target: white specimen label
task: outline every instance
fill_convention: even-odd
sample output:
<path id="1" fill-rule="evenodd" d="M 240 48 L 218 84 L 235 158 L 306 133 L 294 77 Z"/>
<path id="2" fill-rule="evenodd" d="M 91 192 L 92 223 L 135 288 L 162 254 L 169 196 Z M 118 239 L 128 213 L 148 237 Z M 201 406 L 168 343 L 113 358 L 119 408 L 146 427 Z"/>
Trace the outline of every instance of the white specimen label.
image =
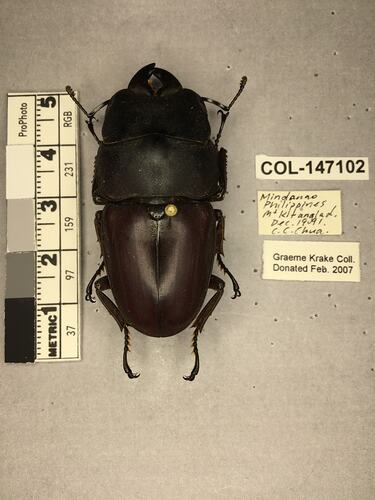
<path id="1" fill-rule="evenodd" d="M 291 157 L 256 155 L 256 179 L 298 180 L 369 180 L 369 163 L 367 157 Z"/>
<path id="2" fill-rule="evenodd" d="M 327 190 L 325 191 L 258 191 L 258 218 L 259 234 L 268 235 L 336 235 L 341 234 L 342 230 L 341 201 L 341 195 L 340 191 Z"/>
<path id="3" fill-rule="evenodd" d="M 313 281 L 339 281 L 360 282 L 360 255 L 358 242 L 291 241 L 281 240 L 265 240 L 263 247 L 263 279 Z"/>

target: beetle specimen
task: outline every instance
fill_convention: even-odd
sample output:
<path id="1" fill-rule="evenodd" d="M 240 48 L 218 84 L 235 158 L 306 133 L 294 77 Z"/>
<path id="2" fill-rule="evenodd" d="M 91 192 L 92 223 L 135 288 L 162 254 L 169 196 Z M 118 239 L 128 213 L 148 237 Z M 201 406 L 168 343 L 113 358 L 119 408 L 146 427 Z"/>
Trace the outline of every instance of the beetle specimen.
<path id="1" fill-rule="evenodd" d="M 149 64 L 138 71 L 131 79 L 127 89 L 123 89 L 88 113 L 77 100 L 70 86 L 65 89 L 87 117 L 87 126 L 99 145 L 92 190 L 94 202 L 105 207 L 95 215 L 95 227 L 101 248 L 102 262 L 87 286 L 85 299 L 94 302 L 93 287 L 102 303 L 117 322 L 125 337 L 123 367 L 129 378 L 139 377 L 128 365 L 129 337 L 129 326 L 149 336 L 165 337 L 177 334 L 191 325 L 194 329 L 192 345 L 195 358 L 194 368 L 185 380 L 194 380 L 199 370 L 198 335 L 222 297 L 225 284 L 223 280 L 212 273 L 215 254 L 219 266 L 231 279 L 234 292 L 232 299 L 240 296 L 239 284 L 223 262 L 224 218 L 222 212 L 213 208 L 210 202 L 223 200 L 226 190 L 226 150 L 218 147 L 223 128 L 231 107 L 244 89 L 247 79 L 243 76 L 238 92 L 228 106 L 201 96 L 191 90 L 183 88 L 178 80 L 169 72 Z M 216 139 L 212 141 L 205 101 L 219 107 L 221 122 Z M 105 106 L 106 111 L 100 140 L 94 129 L 95 114 Z M 208 289 L 215 291 L 211 299 L 203 306 Z M 113 293 L 114 301 L 105 293 L 109 289 Z M 99 277 L 104 270 L 108 275 Z"/>

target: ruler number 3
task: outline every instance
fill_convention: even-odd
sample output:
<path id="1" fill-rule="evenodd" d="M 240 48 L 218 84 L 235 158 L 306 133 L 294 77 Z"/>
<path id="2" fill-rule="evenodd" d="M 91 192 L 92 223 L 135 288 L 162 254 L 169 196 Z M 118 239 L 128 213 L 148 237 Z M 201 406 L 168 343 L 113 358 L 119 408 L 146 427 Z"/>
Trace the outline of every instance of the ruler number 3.
<path id="1" fill-rule="evenodd" d="M 53 212 L 57 210 L 57 205 L 56 201 L 52 200 L 43 200 L 40 205 L 43 212 L 45 212 L 49 209 Z"/>

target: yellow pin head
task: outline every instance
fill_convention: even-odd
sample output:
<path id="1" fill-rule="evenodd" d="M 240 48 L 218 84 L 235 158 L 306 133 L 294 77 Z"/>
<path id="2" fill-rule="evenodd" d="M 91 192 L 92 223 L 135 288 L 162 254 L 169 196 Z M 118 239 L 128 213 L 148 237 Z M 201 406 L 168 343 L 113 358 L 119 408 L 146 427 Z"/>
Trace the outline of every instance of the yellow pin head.
<path id="1" fill-rule="evenodd" d="M 176 215 L 178 211 L 177 207 L 173 204 L 169 204 L 165 207 L 164 211 L 167 216 L 172 217 Z"/>

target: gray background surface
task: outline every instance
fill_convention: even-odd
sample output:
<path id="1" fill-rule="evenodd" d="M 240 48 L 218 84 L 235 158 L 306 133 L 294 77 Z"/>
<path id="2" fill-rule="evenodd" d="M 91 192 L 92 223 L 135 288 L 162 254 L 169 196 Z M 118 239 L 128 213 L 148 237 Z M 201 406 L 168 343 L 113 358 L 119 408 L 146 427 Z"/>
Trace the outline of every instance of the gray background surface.
<path id="1" fill-rule="evenodd" d="M 192 368 L 191 331 L 163 340 L 133 334 L 131 365 L 142 372 L 141 378 L 130 382 L 121 371 L 123 338 L 101 305 L 82 304 L 83 354 L 82 362 L 23 366 L 1 364 L 1 462 L 0 497 L 6 499 L 272 499 L 375 499 L 374 468 L 374 250 L 374 52 L 375 3 L 371 0 L 197 1 L 37 1 L 1 0 L 1 144 L 3 152 L 6 139 L 6 92 L 13 91 L 63 90 L 67 83 L 79 90 L 82 102 L 90 109 L 126 85 L 137 69 L 152 61 L 176 74 L 185 86 L 226 103 L 231 98 L 243 73 L 249 76 L 247 89 L 230 117 L 221 143 L 229 150 L 229 193 L 221 206 L 227 217 L 226 262 L 241 282 L 243 297 L 231 302 L 229 288 L 200 339 L 201 372 L 194 384 L 183 381 L 181 376 Z M 277 282 L 261 280 L 261 252 L 263 237 L 257 236 L 255 190 L 270 189 L 342 189 L 344 235 L 325 239 L 361 241 L 362 279 L 360 284 Z M 253 157 L 257 153 L 288 155 L 369 155 L 370 182 L 256 182 Z M 98 264 L 99 254 L 93 227 L 94 208 L 90 191 L 96 144 L 86 133 L 82 119 L 81 160 L 83 287 Z M 1 154 L 1 228 L 5 235 L 5 153 Z M 5 275 L 5 257 L 1 261 L 1 276 Z M 2 254 L 6 249 L 4 236 L 1 241 Z"/>

